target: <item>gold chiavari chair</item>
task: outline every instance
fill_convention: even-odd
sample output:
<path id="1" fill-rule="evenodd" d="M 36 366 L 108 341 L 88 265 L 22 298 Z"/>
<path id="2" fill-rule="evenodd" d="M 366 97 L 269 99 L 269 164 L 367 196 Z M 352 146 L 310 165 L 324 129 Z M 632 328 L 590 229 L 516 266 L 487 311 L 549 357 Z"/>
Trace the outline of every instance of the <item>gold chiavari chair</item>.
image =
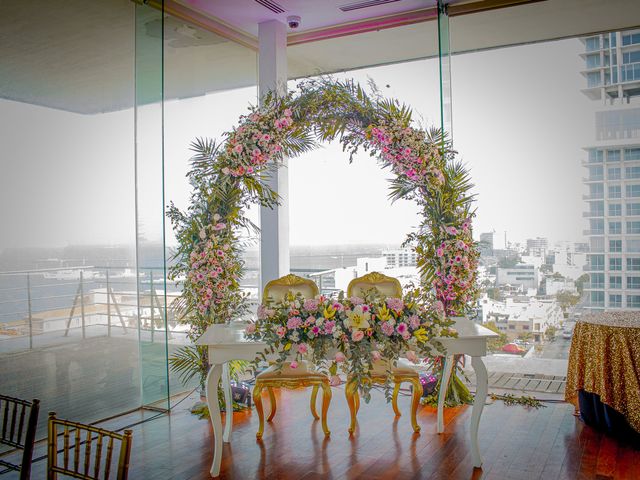
<path id="1" fill-rule="evenodd" d="M 22 457 L 19 465 L 0 458 L 0 475 L 14 470 L 19 472 L 19 480 L 29 480 L 30 474 L 39 410 L 39 399 L 28 401 L 0 394 L 0 415 L 2 415 L 2 429 L 0 439 L 0 443 L 16 449 L 22 450 Z"/>
<path id="2" fill-rule="evenodd" d="M 55 412 L 50 412 L 48 423 L 48 457 L 47 480 L 57 480 L 58 474 L 85 480 L 109 480 L 112 469 L 112 463 L 115 441 L 120 442 L 120 447 L 118 455 L 116 480 L 127 480 L 132 441 L 132 430 L 126 430 L 121 434 L 92 426 L 56 418 Z M 58 464 L 59 457 L 58 440 L 60 430 L 62 434 L 62 465 Z M 83 455 L 80 450 L 84 450 Z"/>
<path id="3" fill-rule="evenodd" d="M 269 422 L 274 418 L 277 408 L 274 388 L 286 388 L 290 389 L 313 386 L 310 404 L 311 412 L 315 419 L 319 419 L 316 407 L 318 391 L 321 387 L 323 393 L 321 418 L 323 430 L 326 436 L 330 435 L 327 423 L 327 413 L 332 395 L 328 375 L 310 370 L 310 366 L 305 362 L 300 362 L 297 368 L 292 369 L 289 362 L 285 362 L 282 368 L 278 369 L 276 365 L 272 365 L 264 371 L 257 375 L 253 394 L 253 398 L 259 418 L 259 429 L 255 437 L 261 438 L 264 430 L 264 414 L 261 395 L 263 389 L 267 389 L 271 408 L 267 421 Z M 281 301 L 290 293 L 295 294 L 299 293 L 305 298 L 313 298 L 319 293 L 317 285 L 311 280 L 291 274 L 269 282 L 265 287 L 263 296 L 265 300 L 269 298 L 273 301 Z"/>
<path id="4" fill-rule="evenodd" d="M 420 429 L 416 417 L 417 410 L 423 389 L 417 372 L 411 368 L 398 365 L 394 367 L 388 359 L 374 362 L 371 374 L 371 383 L 385 384 L 390 373 L 394 388 L 392 398 L 392 404 L 395 415 L 400 416 L 401 414 L 397 404 L 397 400 L 401 384 L 405 382 L 412 385 L 411 421 L 414 432 L 418 433 Z M 349 297 L 357 296 L 362 298 L 370 289 L 375 289 L 384 297 L 393 297 L 402 298 L 403 294 L 401 285 L 397 279 L 376 272 L 372 272 L 361 277 L 353 279 L 348 286 L 347 293 Z M 350 409 L 351 418 L 349 433 L 353 433 L 356 427 L 357 415 L 360 405 L 357 383 L 349 378 L 344 392 Z"/>

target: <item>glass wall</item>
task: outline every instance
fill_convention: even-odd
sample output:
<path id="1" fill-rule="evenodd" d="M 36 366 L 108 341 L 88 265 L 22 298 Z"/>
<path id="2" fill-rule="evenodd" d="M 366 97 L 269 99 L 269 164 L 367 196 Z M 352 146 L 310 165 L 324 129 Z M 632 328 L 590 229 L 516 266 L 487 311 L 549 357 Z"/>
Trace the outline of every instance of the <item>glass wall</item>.
<path id="1" fill-rule="evenodd" d="M 0 29 L 3 33 L 0 73 L 0 281 L 0 391 L 4 394 L 42 401 L 41 412 L 56 411 L 61 417 L 90 422 L 141 406 L 141 375 L 138 339 L 135 237 L 134 116 L 134 3 L 124 2 L 55 2 L 3 2 L 0 6 Z M 46 423 L 41 415 L 38 438 L 46 433 Z"/>
<path id="2" fill-rule="evenodd" d="M 172 203 L 185 212 L 193 190 L 186 176 L 190 168 L 191 145 L 197 138 L 209 138 L 219 142 L 225 141 L 221 135 L 236 125 L 239 117 L 246 112 L 249 105 L 257 103 L 257 52 L 210 32 L 167 15 L 164 19 L 164 93 L 164 205 Z M 179 323 L 170 306 L 179 296 L 181 285 L 167 279 L 168 331 L 168 349 L 169 357 L 181 346 L 187 343 L 186 332 L 190 326 Z M 258 238 L 246 238 L 245 263 L 246 272 L 242 284 L 257 306 L 259 274 Z M 172 265 L 176 241 L 171 224 L 168 220 L 165 226 L 166 242 L 165 254 L 168 266 Z M 172 394 L 196 387 L 197 377 L 188 385 L 184 385 L 170 368 L 169 383 Z M 253 222 L 259 225 L 259 208 L 248 212 Z"/>

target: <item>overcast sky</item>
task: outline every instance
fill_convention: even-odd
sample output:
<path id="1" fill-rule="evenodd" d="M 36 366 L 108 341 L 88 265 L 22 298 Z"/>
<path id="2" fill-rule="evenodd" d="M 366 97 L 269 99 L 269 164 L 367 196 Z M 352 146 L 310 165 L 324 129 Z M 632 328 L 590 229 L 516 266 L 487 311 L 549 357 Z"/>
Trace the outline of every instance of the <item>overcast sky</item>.
<path id="1" fill-rule="evenodd" d="M 581 240 L 583 201 L 583 147 L 594 143 L 594 112 L 600 105 L 580 93 L 586 82 L 580 74 L 582 44 L 575 39 L 455 56 L 452 61 L 453 95 L 453 131 L 455 147 L 470 168 L 476 186 L 478 214 L 475 233 L 496 230 L 501 240 L 506 230 L 510 242 L 542 235 L 554 240 Z M 0 100 L 0 209 L 0 249 L 10 246 L 61 246 L 80 243 L 99 244 L 131 243 L 134 237 L 133 114 L 131 110 L 99 115 L 82 115 Z M 312 245 L 362 243 L 400 243 L 410 228 L 418 222 L 415 206 L 408 202 L 387 202 L 387 174 L 367 155 L 358 156 L 351 166 L 338 145 L 328 145 L 289 162 L 291 245 Z M 185 207 L 189 192 L 184 176 L 189 161 L 188 143 L 197 136 L 219 137 L 256 98 L 255 87 L 165 103 L 165 198 Z M 411 105 L 417 119 L 427 126 L 439 124 L 439 94 L 437 61 L 428 60 L 361 70 L 342 75 L 364 82 L 371 76 L 385 94 Z M 157 159 L 160 150 L 158 112 L 149 106 L 140 113 L 144 126 L 138 133 L 142 151 L 139 194 L 143 233 L 150 240 L 161 238 L 161 171 L 146 159 Z"/>

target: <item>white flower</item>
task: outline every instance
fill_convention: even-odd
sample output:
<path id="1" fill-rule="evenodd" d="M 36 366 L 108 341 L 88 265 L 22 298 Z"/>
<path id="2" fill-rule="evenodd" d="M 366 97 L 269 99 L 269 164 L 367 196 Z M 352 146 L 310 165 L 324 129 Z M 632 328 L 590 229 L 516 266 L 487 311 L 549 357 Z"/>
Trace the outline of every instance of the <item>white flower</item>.
<path id="1" fill-rule="evenodd" d="M 370 317 L 371 319 L 371 314 L 368 310 L 366 311 L 364 310 L 362 305 L 357 305 L 353 310 L 347 313 L 348 320 L 345 321 L 345 325 L 353 329 L 366 329 L 370 327 L 369 322 Z"/>
<path id="2" fill-rule="evenodd" d="M 298 342 L 299 340 L 299 333 L 296 329 L 294 332 L 289 335 L 289 338 L 294 342 Z"/>

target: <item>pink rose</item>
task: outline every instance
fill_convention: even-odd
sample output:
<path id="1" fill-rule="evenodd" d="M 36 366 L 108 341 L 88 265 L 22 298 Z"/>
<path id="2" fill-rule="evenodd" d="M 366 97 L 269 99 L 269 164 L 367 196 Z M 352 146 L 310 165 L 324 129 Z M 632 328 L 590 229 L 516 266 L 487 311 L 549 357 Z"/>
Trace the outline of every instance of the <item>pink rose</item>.
<path id="1" fill-rule="evenodd" d="M 255 323 L 249 323 L 245 328 L 245 333 L 250 334 L 251 334 L 255 333 L 256 329 L 256 327 Z"/>
<path id="2" fill-rule="evenodd" d="M 302 343 L 298 345 L 297 349 L 298 353 L 303 354 L 307 353 L 308 349 L 308 346 L 304 343 Z"/>
<path id="3" fill-rule="evenodd" d="M 290 368 L 292 369 L 296 369 L 298 367 L 298 363 L 295 361 L 291 361 L 290 364 Z"/>
<path id="4" fill-rule="evenodd" d="M 341 352 L 337 352 L 335 355 L 335 360 L 337 363 L 341 363 L 345 361 L 346 360 L 346 356 Z"/>
<path id="5" fill-rule="evenodd" d="M 353 330 L 351 337 L 354 342 L 358 342 L 362 340 L 364 337 L 364 332 L 360 330 L 355 330 L 354 332 Z"/>

